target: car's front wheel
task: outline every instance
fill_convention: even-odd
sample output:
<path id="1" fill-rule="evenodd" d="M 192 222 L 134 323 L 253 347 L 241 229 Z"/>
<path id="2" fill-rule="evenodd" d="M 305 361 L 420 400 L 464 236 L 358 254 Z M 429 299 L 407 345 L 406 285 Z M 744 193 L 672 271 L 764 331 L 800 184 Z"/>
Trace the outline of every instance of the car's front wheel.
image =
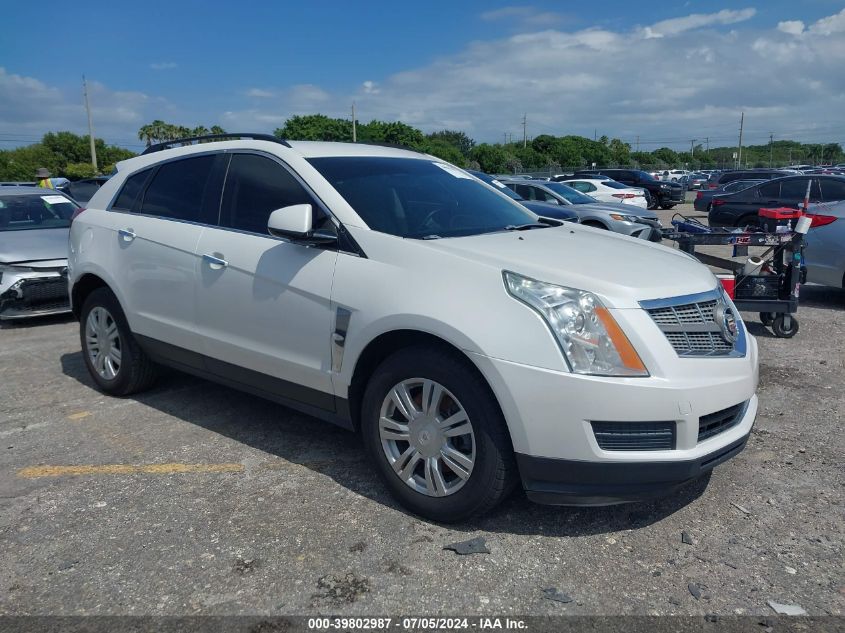
<path id="1" fill-rule="evenodd" d="M 156 367 L 139 346 L 133 337 L 122 309 L 117 299 L 111 291 L 106 288 L 98 288 L 87 297 L 83 305 L 80 316 L 80 336 L 84 361 L 93 379 L 101 390 L 112 395 L 122 396 L 141 391 L 151 386 L 156 377 Z"/>
<path id="2" fill-rule="evenodd" d="M 461 521 L 488 511 L 505 498 L 515 484 L 517 471 L 507 428 L 501 412 L 484 380 L 458 354 L 436 348 L 415 347 L 401 350 L 384 361 L 373 374 L 366 388 L 362 405 L 361 429 L 366 447 L 380 474 L 395 497 L 406 507 L 417 514 L 441 522 Z"/>

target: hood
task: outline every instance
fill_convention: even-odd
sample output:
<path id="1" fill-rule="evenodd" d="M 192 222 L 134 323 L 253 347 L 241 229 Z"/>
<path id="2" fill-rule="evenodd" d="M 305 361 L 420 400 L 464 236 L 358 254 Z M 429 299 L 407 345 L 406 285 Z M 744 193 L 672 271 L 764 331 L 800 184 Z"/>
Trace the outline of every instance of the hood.
<path id="1" fill-rule="evenodd" d="M 620 203 L 600 202 L 594 203 L 587 203 L 575 205 L 570 205 L 572 209 L 585 212 L 589 211 L 620 214 L 652 219 L 657 219 L 657 214 L 653 211 L 635 205 Z"/>
<path id="2" fill-rule="evenodd" d="M 599 295 L 610 308 L 640 308 L 638 301 L 679 296 L 713 290 L 719 284 L 709 269 L 696 260 L 680 251 L 641 240 L 579 225 L 570 224 L 554 228 L 486 234 L 469 237 L 440 239 L 423 243 L 435 250 L 477 261 L 499 270 L 507 270 L 542 281 L 589 291 Z"/>
<path id="3" fill-rule="evenodd" d="M 19 263 L 43 260 L 65 260 L 68 256 L 68 243 L 69 227 L 59 228 L 0 231 L 0 263 Z"/>

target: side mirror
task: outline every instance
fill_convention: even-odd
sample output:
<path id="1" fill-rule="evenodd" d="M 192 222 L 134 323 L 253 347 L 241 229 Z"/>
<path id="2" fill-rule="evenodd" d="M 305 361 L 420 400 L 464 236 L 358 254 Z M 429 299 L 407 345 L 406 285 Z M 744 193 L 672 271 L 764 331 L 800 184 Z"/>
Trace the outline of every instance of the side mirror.
<path id="1" fill-rule="evenodd" d="M 325 230 L 313 231 L 313 213 L 311 204 L 297 204 L 274 210 L 268 218 L 268 232 L 274 236 L 311 244 L 325 244 L 337 241 L 337 235 L 333 232 Z"/>

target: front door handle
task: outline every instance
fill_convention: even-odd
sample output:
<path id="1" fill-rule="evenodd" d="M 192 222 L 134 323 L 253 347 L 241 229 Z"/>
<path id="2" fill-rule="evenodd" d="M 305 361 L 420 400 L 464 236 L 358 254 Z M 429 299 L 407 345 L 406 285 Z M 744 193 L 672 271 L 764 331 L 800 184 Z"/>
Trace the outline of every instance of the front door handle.
<path id="1" fill-rule="evenodd" d="M 137 235 L 131 227 L 127 229 L 119 229 L 118 231 L 119 235 L 123 238 L 124 241 L 129 242 L 133 241 Z"/>
<path id="2" fill-rule="evenodd" d="M 202 255 L 203 260 L 208 264 L 210 268 L 215 270 L 219 270 L 228 266 L 228 262 L 224 259 L 214 254 L 207 253 Z"/>

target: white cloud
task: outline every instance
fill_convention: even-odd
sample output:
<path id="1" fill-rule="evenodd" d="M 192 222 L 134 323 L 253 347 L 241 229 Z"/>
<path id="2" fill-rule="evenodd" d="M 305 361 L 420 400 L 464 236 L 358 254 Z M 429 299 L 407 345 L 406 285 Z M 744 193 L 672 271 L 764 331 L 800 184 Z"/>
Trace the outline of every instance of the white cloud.
<path id="1" fill-rule="evenodd" d="M 6 132 L 13 131 L 19 138 L 35 140 L 48 131 L 67 130 L 87 135 L 87 120 L 82 98 L 82 86 L 78 85 L 78 91 L 64 91 L 33 78 L 7 72 L 5 68 L 0 67 L 0 130 Z M 88 80 L 88 91 L 94 125 L 95 135 L 126 144 L 134 143 L 138 127 L 148 120 L 174 112 L 172 106 L 165 100 L 151 97 L 141 92 L 125 91 L 114 91 L 96 81 Z"/>
<path id="2" fill-rule="evenodd" d="M 379 94 L 380 90 L 377 83 L 373 81 L 367 80 L 362 83 L 362 89 L 365 94 Z"/>
<path id="3" fill-rule="evenodd" d="M 825 36 L 833 35 L 833 34 L 845 32 L 845 8 L 837 14 L 820 19 L 809 28 L 810 33 Z"/>
<path id="4" fill-rule="evenodd" d="M 154 70 L 169 70 L 177 68 L 178 64 L 174 62 L 160 62 L 156 63 L 151 63 L 150 68 Z"/>
<path id="5" fill-rule="evenodd" d="M 252 88 L 245 92 L 247 97 L 263 99 L 273 98 L 275 96 L 275 93 L 271 91 L 258 88 Z"/>
<path id="6" fill-rule="evenodd" d="M 678 18 L 667 19 L 646 27 L 641 31 L 646 39 L 659 38 L 677 35 L 691 30 L 714 25 L 724 25 L 738 23 L 752 18 L 757 12 L 753 7 L 740 10 L 722 10 L 716 13 L 706 14 L 693 14 Z"/>
<path id="7" fill-rule="evenodd" d="M 779 31 L 792 35 L 800 35 L 804 32 L 805 26 L 804 22 L 800 20 L 790 20 L 788 21 L 783 21 L 778 23 L 777 27 Z"/>

